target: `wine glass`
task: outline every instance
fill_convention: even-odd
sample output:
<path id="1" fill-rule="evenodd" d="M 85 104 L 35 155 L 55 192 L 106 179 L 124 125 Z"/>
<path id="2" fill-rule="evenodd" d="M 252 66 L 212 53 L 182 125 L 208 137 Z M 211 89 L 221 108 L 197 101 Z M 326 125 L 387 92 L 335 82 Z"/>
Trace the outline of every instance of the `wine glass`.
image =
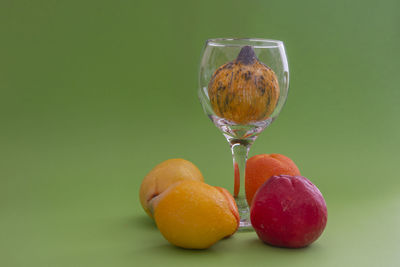
<path id="1" fill-rule="evenodd" d="M 283 41 L 263 39 L 229 39 L 219 38 L 207 40 L 203 52 L 200 66 L 198 95 L 204 111 L 212 121 L 223 133 L 230 145 L 233 157 L 234 175 L 234 186 L 233 195 L 239 210 L 240 220 L 239 231 L 247 231 L 252 230 L 249 208 L 245 194 L 245 170 L 248 153 L 251 146 L 260 133 L 276 119 L 286 100 L 289 82 L 289 70 Z"/>

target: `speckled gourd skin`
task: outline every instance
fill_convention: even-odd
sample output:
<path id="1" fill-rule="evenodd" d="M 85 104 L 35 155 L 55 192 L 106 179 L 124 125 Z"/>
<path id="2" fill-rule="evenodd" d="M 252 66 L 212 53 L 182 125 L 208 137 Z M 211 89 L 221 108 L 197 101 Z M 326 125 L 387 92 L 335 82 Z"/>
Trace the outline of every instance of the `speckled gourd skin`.
<path id="1" fill-rule="evenodd" d="M 244 46 L 241 50 L 238 56 L 234 61 L 224 64 L 215 71 L 208 85 L 208 91 L 212 107 L 216 115 L 238 124 L 246 124 L 265 120 L 271 115 L 275 108 L 279 97 L 279 85 L 276 75 L 273 70 L 258 60 L 251 46 Z"/>

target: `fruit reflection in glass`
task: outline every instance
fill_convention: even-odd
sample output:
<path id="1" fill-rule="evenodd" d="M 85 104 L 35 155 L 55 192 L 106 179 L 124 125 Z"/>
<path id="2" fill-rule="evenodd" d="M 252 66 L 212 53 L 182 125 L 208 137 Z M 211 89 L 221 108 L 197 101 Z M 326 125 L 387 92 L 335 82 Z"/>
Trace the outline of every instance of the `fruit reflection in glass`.
<path id="1" fill-rule="evenodd" d="M 211 39 L 206 42 L 203 52 L 200 66 L 198 95 L 205 113 L 222 132 L 229 143 L 232 151 L 234 171 L 234 182 L 233 195 L 239 210 L 240 218 L 240 224 L 239 231 L 244 231 L 252 229 L 249 217 L 249 204 L 246 200 L 244 179 L 247 156 L 251 146 L 261 132 L 276 119 L 286 100 L 289 82 L 289 70 L 283 41 L 260 39 Z"/>

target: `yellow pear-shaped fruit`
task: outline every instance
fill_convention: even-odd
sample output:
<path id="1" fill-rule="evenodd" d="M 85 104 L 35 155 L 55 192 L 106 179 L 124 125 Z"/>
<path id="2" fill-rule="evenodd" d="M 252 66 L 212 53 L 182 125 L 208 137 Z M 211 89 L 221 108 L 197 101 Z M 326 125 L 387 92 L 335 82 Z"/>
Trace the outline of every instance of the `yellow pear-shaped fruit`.
<path id="1" fill-rule="evenodd" d="M 232 235 L 237 230 L 239 222 L 239 216 L 235 202 L 233 198 L 225 189 L 214 187 L 202 182 L 191 180 L 185 180 L 169 188 L 156 198 L 154 202 L 154 216 L 156 224 L 163 236 L 171 243 L 179 247 L 190 249 L 204 249 L 211 246 L 222 238 Z"/>

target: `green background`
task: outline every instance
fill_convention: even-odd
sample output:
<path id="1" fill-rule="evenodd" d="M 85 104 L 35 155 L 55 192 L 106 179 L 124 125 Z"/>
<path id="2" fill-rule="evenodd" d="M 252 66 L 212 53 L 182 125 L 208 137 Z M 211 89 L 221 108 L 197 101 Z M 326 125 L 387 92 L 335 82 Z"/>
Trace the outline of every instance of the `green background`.
<path id="1" fill-rule="evenodd" d="M 400 63 L 400 5 L 398 0 L 365 1 L 214 1 L 164 1 L 124 0 L 104 1 L 1 0 L 0 8 L 0 266 L 156 266 L 160 265 L 183 266 L 400 266 L 400 229 L 399 161 Z M 296 162 L 303 174 L 319 187 L 327 202 L 329 215 L 327 228 L 319 240 L 308 248 L 296 250 L 269 247 L 258 240 L 255 233 L 237 234 L 205 251 L 180 250 L 168 244 L 142 210 L 137 197 L 142 178 L 158 163 L 166 159 L 180 157 L 194 162 L 202 171 L 207 183 L 233 189 L 231 154 L 226 140 L 204 114 L 197 98 L 197 76 L 202 48 L 206 39 L 218 37 L 256 37 L 283 40 L 286 46 L 291 76 L 288 100 L 280 116 L 255 142 L 249 154 L 279 153 L 289 156 Z"/>

